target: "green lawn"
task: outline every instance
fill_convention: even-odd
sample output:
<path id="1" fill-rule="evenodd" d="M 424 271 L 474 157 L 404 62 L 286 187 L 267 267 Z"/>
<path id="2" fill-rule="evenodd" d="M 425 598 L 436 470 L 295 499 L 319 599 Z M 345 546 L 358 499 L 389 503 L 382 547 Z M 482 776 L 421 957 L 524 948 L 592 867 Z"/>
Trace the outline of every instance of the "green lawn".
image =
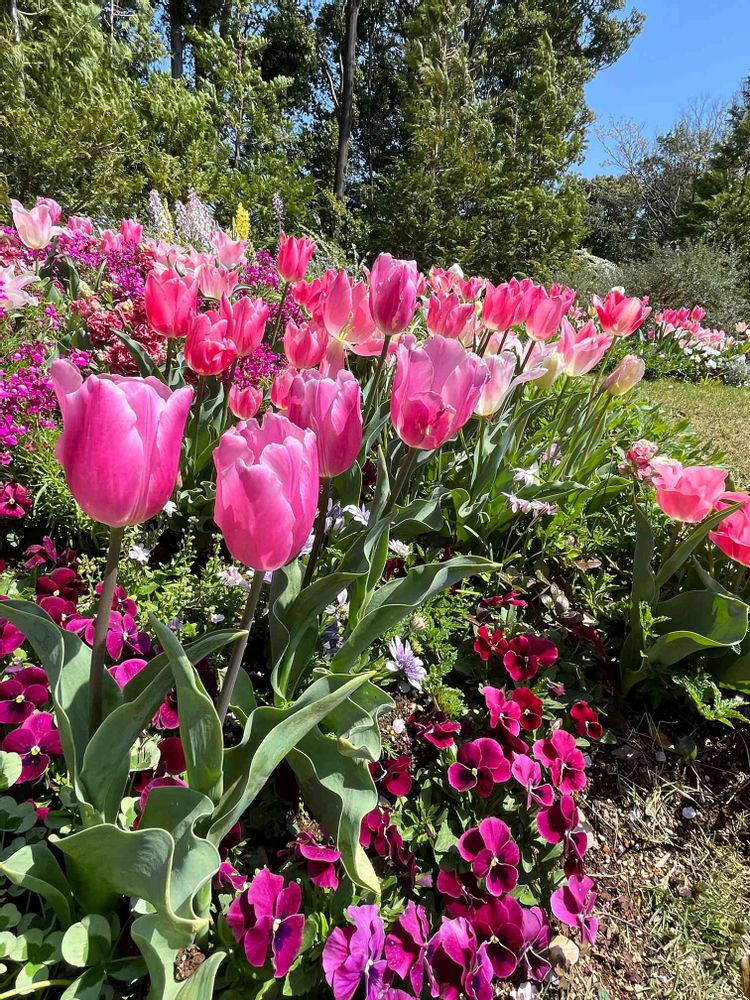
<path id="1" fill-rule="evenodd" d="M 661 380 L 653 382 L 642 382 L 639 388 L 641 396 L 678 416 L 689 418 L 697 434 L 709 444 L 723 452 L 737 486 L 750 484 L 750 387 L 744 388 L 732 387 L 716 383 L 694 384 L 669 380 Z"/>

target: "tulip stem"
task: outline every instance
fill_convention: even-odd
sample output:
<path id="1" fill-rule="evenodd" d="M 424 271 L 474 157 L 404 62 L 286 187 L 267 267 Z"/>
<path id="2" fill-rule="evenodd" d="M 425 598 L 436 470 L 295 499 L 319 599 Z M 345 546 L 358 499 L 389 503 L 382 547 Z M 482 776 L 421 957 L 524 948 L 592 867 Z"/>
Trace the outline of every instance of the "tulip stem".
<path id="1" fill-rule="evenodd" d="M 235 375 L 239 359 L 236 358 L 232 363 L 229 369 L 227 379 L 223 389 L 225 393 L 222 405 L 221 430 L 223 431 L 226 424 L 229 408 L 229 394 L 234 382 Z"/>
<path id="2" fill-rule="evenodd" d="M 277 341 L 281 325 L 283 309 L 285 305 L 290 285 L 289 282 L 284 281 L 284 289 L 279 304 L 279 306 L 270 340 L 270 346 L 273 350 Z"/>
<path id="3" fill-rule="evenodd" d="M 117 577 L 118 564 L 125 527 L 111 527 L 110 537 L 102 588 L 97 609 L 94 640 L 90 663 L 89 696 L 89 738 L 91 739 L 103 720 L 103 682 L 107 634 Z"/>
<path id="4" fill-rule="evenodd" d="M 201 413 L 205 389 L 206 377 L 202 375 L 198 378 L 196 391 L 195 406 L 195 413 L 193 433 L 193 443 L 192 468 L 193 481 L 197 480 L 197 465 L 199 453 L 199 437 L 200 431 Z"/>
<path id="5" fill-rule="evenodd" d="M 377 393 L 388 351 L 390 340 L 389 336 L 384 336 L 384 342 L 376 366 L 372 383 L 369 389 L 365 403 L 364 412 L 363 426 L 366 427 L 371 417 L 377 397 Z"/>
<path id="6" fill-rule="evenodd" d="M 165 383 L 169 386 L 169 381 L 174 353 L 174 338 L 170 336 L 167 340 L 167 345 L 165 363 L 165 369 L 164 373 Z"/>
<path id="7" fill-rule="evenodd" d="M 255 570 L 242 617 L 240 627 L 245 633 L 235 640 L 227 670 L 221 689 L 217 709 L 219 719 L 223 723 L 230 704 L 233 692 L 248 642 L 249 632 L 263 587 L 265 573 L 261 570 Z"/>
<path id="8" fill-rule="evenodd" d="M 383 518 L 388 515 L 396 504 L 403 490 L 407 483 L 412 471 L 418 452 L 416 448 L 409 448 L 408 452 L 403 462 L 396 480 L 392 488 L 382 515 Z"/>
<path id="9" fill-rule="evenodd" d="M 303 590 L 310 583 L 318 560 L 325 536 L 325 525 L 328 514 L 328 504 L 330 499 L 332 483 L 330 477 L 322 480 L 322 487 L 320 493 L 313 546 L 308 560 L 302 585 Z"/>

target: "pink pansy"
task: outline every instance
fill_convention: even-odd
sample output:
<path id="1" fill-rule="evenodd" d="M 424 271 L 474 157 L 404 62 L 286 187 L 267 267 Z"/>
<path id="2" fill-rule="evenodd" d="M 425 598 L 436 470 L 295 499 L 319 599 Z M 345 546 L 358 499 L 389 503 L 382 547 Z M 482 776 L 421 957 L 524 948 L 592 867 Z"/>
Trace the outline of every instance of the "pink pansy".
<path id="1" fill-rule="evenodd" d="M 542 783 L 542 775 L 540 765 L 528 756 L 517 755 L 511 769 L 513 778 L 527 791 L 527 808 L 530 809 L 533 803 L 544 806 L 549 806 L 553 803 L 554 793 L 551 785 Z"/>
<path id="2" fill-rule="evenodd" d="M 25 641 L 25 635 L 6 619 L 0 616 L 0 657 L 7 655 L 14 652 L 22 646 Z M 0 597 L 0 602 L 8 599 L 5 597 Z"/>
<path id="3" fill-rule="evenodd" d="M 42 708 L 49 698 L 48 681 L 46 673 L 43 669 L 36 667 L 26 667 L 14 673 L 12 678 L 0 682 L 0 723 L 8 725 L 20 725 L 37 709 Z"/>
<path id="4" fill-rule="evenodd" d="M 382 958 L 385 945 L 385 932 L 377 906 L 373 905 L 349 906 L 347 913 L 355 926 L 336 927 L 332 930 L 323 949 L 322 962 L 326 980 L 333 991 L 335 1000 L 352 1000 L 361 983 L 364 988 L 364 1000 L 378 1000 L 383 988 L 387 962 Z"/>
<path id="5" fill-rule="evenodd" d="M 335 892 L 340 883 L 338 869 L 341 858 L 340 852 L 332 847 L 320 844 L 307 832 L 301 832 L 294 843 L 295 852 L 305 861 L 307 875 L 311 882 L 321 888 L 328 888 Z"/>
<path id="6" fill-rule="evenodd" d="M 603 734 L 603 727 L 599 721 L 599 717 L 596 711 L 591 708 L 587 701 L 580 701 L 572 706 L 570 710 L 570 714 L 575 724 L 577 734 L 582 737 L 586 737 L 593 740 L 600 740 Z"/>
<path id="7" fill-rule="evenodd" d="M 134 824 L 134 830 L 140 827 L 141 817 L 146 807 L 150 793 L 153 789 L 163 787 L 187 787 L 187 783 L 177 777 L 167 776 L 162 776 L 153 778 L 146 783 L 141 792 L 138 805 L 138 815 Z"/>
<path id="8" fill-rule="evenodd" d="M 425 908 L 409 900 L 404 911 L 392 927 L 386 938 L 385 951 L 388 968 L 403 980 L 408 980 L 416 996 L 420 995 L 424 979 L 426 950 L 429 937 L 429 925 Z"/>
<path id="9" fill-rule="evenodd" d="M 163 769 L 168 775 L 178 775 L 186 772 L 186 760 L 184 750 L 181 739 L 177 736 L 164 738 L 158 743 L 158 747 L 160 755 L 159 770 Z"/>
<path id="10" fill-rule="evenodd" d="M 690 523 L 700 522 L 712 511 L 717 500 L 724 490 L 727 472 L 717 467 L 705 466 L 677 467 L 662 464 L 653 480 L 656 491 L 656 502 L 667 516 L 675 520 Z"/>
<path id="11" fill-rule="evenodd" d="M 622 289 L 616 288 L 610 291 L 603 300 L 598 296 L 593 296 L 592 301 L 597 312 L 603 331 L 619 336 L 628 336 L 635 332 L 643 323 L 651 312 L 651 308 L 647 306 L 647 296 L 642 300 L 636 297 L 627 297 Z"/>
<path id="12" fill-rule="evenodd" d="M 521 708 L 512 700 L 506 697 L 505 692 L 490 686 L 484 686 L 482 693 L 490 715 L 490 725 L 493 729 L 500 725 L 513 735 L 517 736 L 520 731 Z"/>
<path id="13" fill-rule="evenodd" d="M 531 731 L 536 730 L 542 724 L 543 702 L 529 688 L 521 687 L 513 691 L 511 697 L 513 702 L 517 704 L 520 710 L 520 725 L 524 730 Z"/>
<path id="14" fill-rule="evenodd" d="M 46 770 L 52 756 L 62 755 L 62 748 L 58 732 L 54 727 L 52 714 L 47 712 L 37 712 L 26 719 L 23 725 L 9 733 L 2 742 L 2 750 L 15 752 L 21 757 L 22 767 L 19 783 L 37 780 Z"/>
<path id="15" fill-rule="evenodd" d="M 12 483 L 0 484 L 0 518 L 19 519 L 23 518 L 32 505 L 32 499 L 30 494 L 23 486 Z M 3 305 L 0 301 L 0 309 Z"/>
<path id="16" fill-rule="evenodd" d="M 509 828 L 501 819 L 489 817 L 482 820 L 477 827 L 469 829 L 460 837 L 457 845 L 459 853 L 463 859 L 471 864 L 472 872 L 479 878 L 485 878 L 487 890 L 494 896 L 500 896 L 511 891 L 518 883 L 518 868 L 520 853 L 518 846 L 511 837 Z"/>
<path id="17" fill-rule="evenodd" d="M 549 769 L 553 783 L 563 794 L 579 792 L 586 784 L 585 769 L 586 765 L 584 755 L 576 746 L 574 737 L 564 730 L 558 729 L 553 731 L 550 737 L 536 741 L 533 748 L 534 757 Z"/>
<path id="18" fill-rule="evenodd" d="M 597 936 L 598 921 L 592 914 L 597 898 L 596 885 L 593 879 L 587 876 L 574 876 L 569 877 L 567 885 L 556 890 L 552 895 L 550 901 L 551 910 L 557 918 L 567 925 L 579 928 L 584 942 L 594 945 Z"/>
<path id="19" fill-rule="evenodd" d="M 548 640 L 530 633 L 526 633 L 516 636 L 507 642 L 507 649 L 503 655 L 503 663 L 509 675 L 514 681 L 530 680 L 534 678 L 539 670 L 552 666 L 556 662 L 558 655 L 557 647 Z"/>
<path id="20" fill-rule="evenodd" d="M 235 939 L 243 944 L 247 960 L 254 967 L 263 968 L 270 954 L 275 977 L 282 978 L 287 974 L 301 948 L 305 919 L 299 911 L 302 895 L 300 885 L 294 881 L 284 888 L 284 878 L 264 868 L 255 877 L 246 891 L 231 904 L 227 916 L 227 923 Z"/>
<path id="21" fill-rule="evenodd" d="M 521 905 L 510 896 L 503 899 L 493 898 L 479 907 L 472 916 L 471 921 L 479 939 L 485 943 L 494 974 L 497 978 L 506 979 L 514 973 L 524 949 L 523 912 Z"/>
<path id="22" fill-rule="evenodd" d="M 492 793 L 495 784 L 507 781 L 511 773 L 510 763 L 504 755 L 502 748 L 496 740 L 488 738 L 479 738 L 473 741 L 463 743 L 458 750 L 457 761 L 448 768 L 448 779 L 451 787 L 462 792 L 475 789 L 478 796 L 486 798 Z"/>
<path id="23" fill-rule="evenodd" d="M 559 801 L 540 811 L 537 816 L 537 825 L 541 836 L 549 844 L 564 843 L 565 871 L 567 875 L 578 874 L 582 867 L 582 862 L 588 847 L 588 840 L 585 832 L 577 829 L 579 824 L 579 816 L 577 808 L 571 795 L 563 795 Z"/>
<path id="24" fill-rule="evenodd" d="M 441 897 L 441 906 L 450 917 L 463 916 L 470 917 L 475 911 L 486 899 L 486 895 L 480 886 L 477 877 L 470 872 L 447 871 L 441 868 L 438 873 L 435 886 Z"/>
<path id="25" fill-rule="evenodd" d="M 416 736 L 438 750 L 446 749 L 453 746 L 455 742 L 455 736 L 461 732 L 461 726 L 459 722 L 449 719 L 444 713 L 434 712 L 417 714 L 409 716 L 408 723 L 413 727 Z"/>

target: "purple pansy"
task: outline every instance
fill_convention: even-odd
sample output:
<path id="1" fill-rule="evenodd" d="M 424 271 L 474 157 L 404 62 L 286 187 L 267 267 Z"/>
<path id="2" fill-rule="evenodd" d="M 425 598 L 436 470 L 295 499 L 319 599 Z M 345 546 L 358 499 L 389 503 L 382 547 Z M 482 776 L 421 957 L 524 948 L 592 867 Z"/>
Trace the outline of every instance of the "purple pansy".
<path id="1" fill-rule="evenodd" d="M 421 993 L 425 969 L 425 958 L 430 928 L 424 907 L 409 900 L 404 911 L 392 927 L 386 938 L 385 951 L 388 968 L 404 980 L 408 979 L 414 992 L 417 996 Z"/>
<path id="2" fill-rule="evenodd" d="M 452 919 L 444 918 L 441 926 L 429 941 L 426 956 L 426 964 L 432 996 L 447 1000 L 458 1000 L 465 995 L 473 1000 L 492 1000 L 492 989 L 491 985 L 492 967 L 484 946 L 479 947 L 474 930 L 468 920 L 462 917 Z"/>
<path id="3" fill-rule="evenodd" d="M 564 923 L 580 929 L 583 941 L 593 945 L 596 939 L 598 928 L 598 920 L 591 915 L 597 898 L 595 881 L 590 877 L 572 875 L 566 884 L 553 892 L 550 901 L 551 910 L 558 919 Z"/>
<path id="4" fill-rule="evenodd" d="M 49 698 L 48 681 L 45 671 L 37 667 L 27 667 L 16 672 L 11 679 L 0 682 L 0 723 L 14 725 L 22 724 L 37 709 L 42 708 Z"/>
<path id="5" fill-rule="evenodd" d="M 333 928 L 323 949 L 322 960 L 325 977 L 334 994 L 335 1000 L 351 1000 L 363 982 L 365 1000 L 377 1000 L 383 988 L 387 962 L 382 958 L 385 944 L 385 932 L 377 906 L 371 905 L 349 906 L 348 913 L 355 926 Z"/>
<path id="6" fill-rule="evenodd" d="M 482 820 L 479 825 L 465 832 L 458 840 L 458 850 L 462 858 L 470 863 L 474 874 L 479 878 L 485 877 L 488 892 L 495 896 L 499 896 L 512 890 L 517 883 L 520 852 L 516 843 L 512 840 L 508 826 L 501 819 L 489 817 Z"/>
<path id="7" fill-rule="evenodd" d="M 524 949 L 523 910 L 520 904 L 510 896 L 503 899 L 493 898 L 478 908 L 470 919 L 479 939 L 486 944 L 487 954 L 491 962 L 494 974 L 497 978 L 508 978 L 514 973 Z"/>
<path id="8" fill-rule="evenodd" d="M 495 784 L 507 781 L 511 774 L 511 767 L 499 743 L 491 738 L 480 738 L 463 744 L 458 748 L 457 761 L 448 768 L 448 779 L 451 786 L 458 791 L 476 790 L 477 795 L 487 798 L 492 792 Z"/>
<path id="9" fill-rule="evenodd" d="M 505 692 L 492 686 L 485 686 L 482 691 L 490 717 L 490 725 L 493 729 L 500 726 L 513 735 L 517 737 L 520 731 L 521 707 L 514 701 L 506 697 Z"/>
<path id="10" fill-rule="evenodd" d="M 109 668 L 109 672 L 113 677 L 120 688 L 124 688 L 129 681 L 146 666 L 148 661 L 140 658 L 132 658 L 123 661 L 115 666 Z"/>
<path id="11" fill-rule="evenodd" d="M 284 888 L 284 878 L 264 868 L 255 877 L 246 891 L 231 904 L 227 916 L 227 923 L 235 939 L 243 945 L 248 962 L 256 968 L 263 968 L 270 952 L 275 978 L 285 977 L 301 948 L 305 919 L 299 911 L 302 895 L 300 885 L 294 881 Z"/>
<path id="12" fill-rule="evenodd" d="M 22 767 L 19 783 L 37 780 L 47 769 L 51 757 L 63 754 L 58 732 L 54 727 L 52 714 L 45 712 L 37 712 L 29 717 L 22 726 L 9 733 L 2 742 L 2 750 L 15 752 L 21 757 Z"/>

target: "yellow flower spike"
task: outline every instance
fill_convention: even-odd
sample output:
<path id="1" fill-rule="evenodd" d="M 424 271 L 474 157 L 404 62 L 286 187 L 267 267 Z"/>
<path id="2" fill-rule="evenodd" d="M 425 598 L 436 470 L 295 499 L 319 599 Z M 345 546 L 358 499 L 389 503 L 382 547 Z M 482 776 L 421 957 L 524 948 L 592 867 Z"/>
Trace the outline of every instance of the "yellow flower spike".
<path id="1" fill-rule="evenodd" d="M 250 225 L 250 217 L 248 212 L 245 208 L 243 204 L 239 202 L 236 209 L 233 226 L 234 226 L 235 237 L 239 240 L 247 241 L 249 239 Z"/>

